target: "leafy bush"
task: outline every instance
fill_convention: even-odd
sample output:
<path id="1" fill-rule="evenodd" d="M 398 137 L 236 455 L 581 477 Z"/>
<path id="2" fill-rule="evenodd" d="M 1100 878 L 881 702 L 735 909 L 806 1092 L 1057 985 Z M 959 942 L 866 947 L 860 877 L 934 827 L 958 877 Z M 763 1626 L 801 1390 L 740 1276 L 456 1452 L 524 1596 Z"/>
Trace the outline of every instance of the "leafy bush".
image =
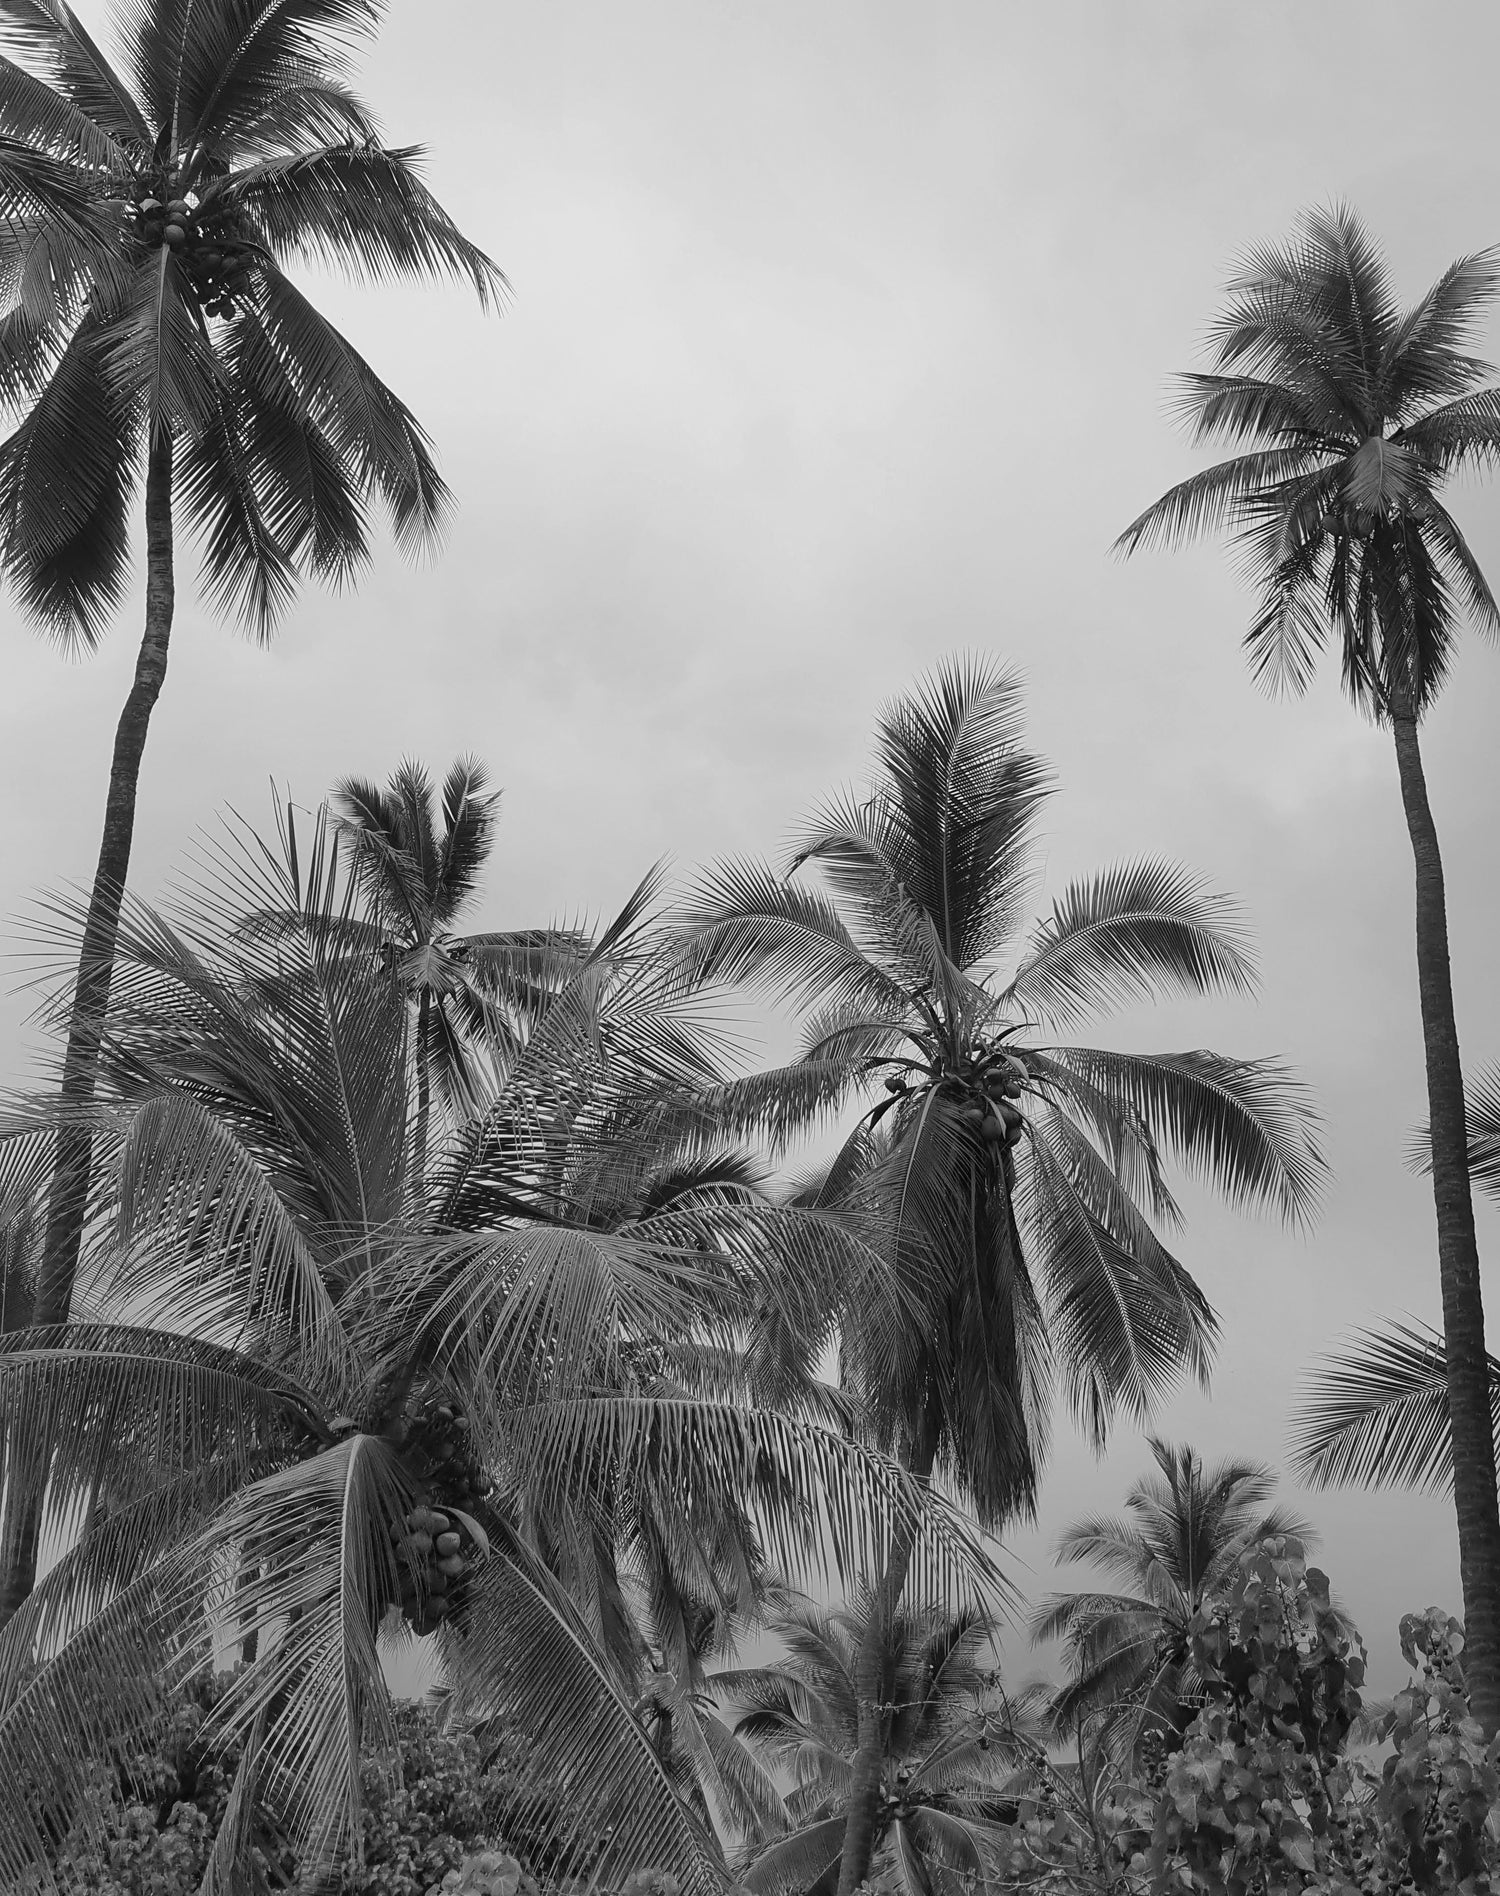
<path id="1" fill-rule="evenodd" d="M 1500 1889 L 1500 1737 L 1487 1745 L 1464 1693 L 1462 1626 L 1437 1608 L 1401 1622 L 1402 1651 L 1417 1676 L 1378 1714 L 1363 1705 L 1364 1649 L 1332 1607 L 1326 1575 L 1307 1566 L 1300 1541 L 1283 1536 L 1246 1551 L 1228 1595 L 1205 1607 L 1192 1622 L 1193 1657 L 1210 1696 L 1175 1748 L 1134 1778 L 1121 1774 L 1102 1743 L 1080 1744 L 1075 1765 L 1045 1764 L 1020 1815 L 1003 1881 L 1011 1889 L 1131 1896 L 1385 1896 L 1414 1891 L 1483 1896 Z"/>
<path id="2" fill-rule="evenodd" d="M 455 1888 L 481 1896 L 539 1896 L 536 1880 L 511 1856 L 515 1880 L 492 1888 L 494 1864 L 483 1860 L 502 1851 L 501 1813 L 516 1784 L 512 1761 L 506 1752 L 488 1763 L 473 1734 L 444 1728 L 428 1708 L 411 1704 L 397 1710 L 402 1770 L 399 1785 L 371 1765 L 364 1772 L 365 1805 L 359 1858 L 345 1863 L 337 1886 L 344 1896 L 423 1896 Z M 151 1747 L 119 1761 L 113 1772 L 101 1771 L 95 1801 L 61 1846 L 55 1874 L 65 1896 L 195 1896 L 225 1809 L 236 1757 L 215 1755 L 204 1742 L 204 1727 L 223 1680 L 184 1689 Z M 272 1813 L 260 1811 L 255 1830 L 256 1853 L 272 1887 L 296 1883 L 300 1866 L 281 1840 Z"/>

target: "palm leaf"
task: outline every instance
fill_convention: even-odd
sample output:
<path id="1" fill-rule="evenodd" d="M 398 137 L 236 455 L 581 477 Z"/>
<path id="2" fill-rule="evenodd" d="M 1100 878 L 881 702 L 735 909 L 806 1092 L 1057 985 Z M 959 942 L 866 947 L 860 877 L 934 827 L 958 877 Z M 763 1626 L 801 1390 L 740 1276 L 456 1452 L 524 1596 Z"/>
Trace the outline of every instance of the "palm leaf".
<path id="1" fill-rule="evenodd" d="M 1255 966 L 1236 906 L 1173 864 L 1142 858 L 1069 886 L 1048 919 L 1038 925 L 1021 966 L 1001 998 L 1004 1003 L 1065 1025 L 1096 1012 L 1177 992 L 1254 992 Z"/>
<path id="2" fill-rule="evenodd" d="M 1446 1350 L 1441 1338 L 1417 1324 L 1392 1324 L 1383 1329 L 1357 1333 L 1340 1353 L 1326 1357 L 1313 1373 L 1310 1388 L 1294 1416 L 1289 1456 L 1294 1466 L 1314 1486 L 1402 1485 L 1437 1490 L 1451 1488 L 1453 1477 L 1451 1422 L 1448 1409 Z M 1500 1362 L 1488 1356 L 1492 1430 L 1500 1440 Z"/>

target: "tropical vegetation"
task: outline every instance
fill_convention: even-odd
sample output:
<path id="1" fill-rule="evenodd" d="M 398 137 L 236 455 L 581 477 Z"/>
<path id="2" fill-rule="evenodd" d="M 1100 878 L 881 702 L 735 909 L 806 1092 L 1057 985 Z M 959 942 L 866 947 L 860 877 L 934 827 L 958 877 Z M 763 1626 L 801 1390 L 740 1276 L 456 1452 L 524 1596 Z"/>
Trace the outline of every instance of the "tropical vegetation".
<path id="1" fill-rule="evenodd" d="M 1177 866 L 1146 858 L 1074 883 L 1028 931 L 1024 911 L 1049 773 L 1023 745 L 1018 681 L 988 661 L 946 664 L 881 714 L 871 788 L 832 797 L 797 839 L 784 876 L 765 863 L 724 864 L 705 875 L 680 917 L 684 951 L 695 977 L 755 982 L 804 1011 L 800 1058 L 728 1088 L 725 1109 L 774 1145 L 858 1101 L 863 1108 L 809 1202 L 846 1205 L 883 1228 L 910 1310 L 893 1350 L 884 1324 L 871 1332 L 858 1299 L 844 1299 L 838 1337 L 843 1385 L 855 1396 L 871 1440 L 894 1451 L 920 1483 L 939 1472 L 991 1531 L 1032 1508 L 1045 1455 L 1053 1379 L 1097 1444 L 1119 1411 L 1139 1421 L 1183 1373 L 1206 1378 L 1216 1324 L 1205 1296 L 1160 1235 L 1180 1222 L 1165 1163 L 1174 1157 L 1237 1202 L 1301 1220 L 1312 1212 L 1324 1169 L 1307 1100 L 1283 1065 L 1200 1050 L 1137 1055 L 1052 1037 L 1132 1000 L 1250 990 L 1255 969 L 1235 905 Z M 910 1548 L 897 1539 L 883 1562 L 857 1676 L 861 1731 L 838 1896 L 865 1880 L 874 1844 L 882 1749 L 875 1688 L 889 1619 L 902 1600 Z M 823 872 L 822 890 L 796 873 L 809 864 Z"/>
<path id="2" fill-rule="evenodd" d="M 1190 1446 L 1174 1446 L 1152 1438 L 1149 1443 L 1157 1471 L 1138 1480 L 1126 1496 L 1127 1516 L 1090 1516 L 1067 1526 L 1053 1551 L 1059 1565 L 1085 1563 L 1132 1590 L 1127 1594 L 1099 1591 L 1057 1594 L 1040 1604 L 1031 1621 L 1033 1643 L 1061 1639 L 1068 1677 L 1049 1703 L 1050 1716 L 1064 1732 L 1100 1715 L 1133 1749 L 1144 1739 L 1179 1735 L 1205 1698 L 1205 1688 L 1193 1665 L 1192 1630 L 1197 1615 L 1230 1586 L 1242 1553 L 1270 1537 L 1292 1536 L 1307 1545 L 1314 1538 L 1307 1522 L 1269 1504 L 1277 1477 L 1267 1465 L 1230 1458 L 1208 1468 Z"/>
<path id="3" fill-rule="evenodd" d="M 1147 1008 L 1254 996 L 1258 969 L 1238 904 L 1197 873 L 1143 854 L 1039 896 L 1050 767 L 1025 742 L 1019 677 L 986 654 L 945 660 L 880 711 L 869 780 L 815 809 L 781 860 L 724 860 L 674 889 L 659 868 L 598 922 L 478 925 L 500 800 L 478 758 L 341 779 L 313 814 L 278 798 L 268 831 L 226 817 L 164 903 L 127 887 L 140 761 L 173 627 L 178 521 L 196 527 L 209 600 L 267 638 L 305 577 L 353 579 L 382 502 L 405 552 L 432 545 L 449 498 L 418 423 L 290 279 L 309 260 L 373 279 L 454 275 L 492 303 L 506 287 L 351 91 L 352 54 L 381 24 L 383 0 L 128 0 L 109 61 L 64 0 L 0 0 L 1 388 L 15 423 L 0 451 L 0 556 L 22 611 L 67 643 L 94 645 L 123 597 L 136 499 L 144 509 L 146 632 L 114 752 L 99 869 L 84 896 L 54 898 L 31 942 L 52 1066 L 0 1103 L 0 1887 L 100 1895 L 794 1896 L 1489 1891 L 1500 1874 L 1500 1363 L 1485 1350 L 1471 1190 L 1500 1191 L 1500 1073 L 1460 1073 L 1442 872 L 1418 738 L 1465 619 L 1500 630 L 1500 609 L 1441 496 L 1448 477 L 1500 455 L 1500 389 L 1467 351 L 1500 274 L 1491 252 L 1461 260 L 1406 311 L 1363 224 L 1337 206 L 1247 258 L 1182 406 L 1196 437 L 1244 450 L 1173 488 L 1120 537 L 1123 551 L 1227 528 L 1261 596 L 1246 642 L 1257 677 L 1299 691 L 1331 640 L 1353 702 L 1392 734 L 1416 872 L 1418 976 L 1430 1106 L 1411 1158 L 1433 1176 L 1444 1325 L 1378 1324 L 1322 1358 L 1293 1427 L 1291 1462 L 1308 1481 L 1452 1485 L 1468 1625 L 1434 1607 L 1400 1624 L 1410 1683 L 1385 1704 L 1365 1697 L 1365 1651 L 1268 1464 L 1143 1436 L 1155 1468 L 1056 1543 L 1081 1585 L 1025 1604 L 1000 1536 L 1038 1511 L 1058 1402 L 1097 1452 L 1211 1369 L 1221 1329 L 1187 1241 L 1179 1180 L 1307 1230 L 1328 1178 L 1317 1109 L 1279 1057 L 1134 1049 Z M 756 1071 L 739 1027 L 766 1004 L 793 1018 L 793 1057 Z M 1022 1678 L 1025 1630 L 1063 1676 Z"/>
<path id="4" fill-rule="evenodd" d="M 351 88 L 353 49 L 380 25 L 381 0 L 209 0 L 120 6 L 114 23 L 121 56 L 112 64 L 65 0 L 5 0 L 0 7 L 0 260 L 0 397 L 18 422 L 0 449 L 0 563 L 23 612 L 64 643 L 92 648 L 124 598 L 134 497 L 144 491 L 145 629 L 110 761 L 101 844 L 79 948 L 76 996 L 60 1078 L 64 1100 L 81 1108 L 94 1093 L 98 1025 L 108 1006 L 116 924 L 129 870 L 138 786 L 149 722 L 166 677 L 176 592 L 177 527 L 185 517 L 199 536 L 207 596 L 261 639 L 269 638 L 305 574 L 344 586 L 369 558 L 371 505 L 382 504 L 408 553 L 433 545 L 449 502 L 420 423 L 292 279 L 301 262 L 329 263 L 362 280 L 455 275 L 491 304 L 505 288 L 498 267 L 460 232 L 421 181 L 418 150 L 384 144 L 373 114 Z M 33 1319 L 45 1327 L 69 1319 L 89 1188 L 89 1132 L 78 1114 L 59 1133 Z M 0 1577 L 0 1622 L 25 1598 L 35 1572 L 37 1496 Z"/>

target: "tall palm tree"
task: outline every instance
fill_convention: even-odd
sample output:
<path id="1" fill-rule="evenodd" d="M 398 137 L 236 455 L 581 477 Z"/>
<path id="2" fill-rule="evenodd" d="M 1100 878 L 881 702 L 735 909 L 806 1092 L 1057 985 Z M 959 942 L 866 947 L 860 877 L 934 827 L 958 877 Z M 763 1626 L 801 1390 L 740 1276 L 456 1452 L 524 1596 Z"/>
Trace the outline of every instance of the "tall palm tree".
<path id="1" fill-rule="evenodd" d="M 1119 1408 L 1139 1418 L 1184 1369 L 1206 1375 L 1214 1323 L 1204 1296 L 1157 1233 L 1179 1219 L 1163 1166 L 1170 1153 L 1237 1200 L 1302 1218 L 1313 1206 L 1323 1169 L 1300 1090 L 1279 1064 L 1202 1051 L 1136 1055 L 1053 1040 L 1090 1013 L 1168 993 L 1240 992 L 1253 986 L 1253 966 L 1234 907 L 1173 865 L 1142 859 L 1072 885 L 1027 937 L 1022 926 L 1047 772 L 1021 745 L 1019 688 L 1013 676 L 979 660 L 950 662 L 881 714 L 870 792 L 836 798 L 813 818 L 790 863 L 823 870 L 826 895 L 760 864 L 728 865 L 708 874 L 682 919 L 685 957 L 700 975 L 754 980 L 809 1010 L 799 1060 L 729 1088 L 722 1108 L 779 1140 L 879 1089 L 833 1166 L 823 1196 L 849 1199 L 884 1226 L 909 1313 L 896 1341 L 866 1332 L 857 1296 L 844 1301 L 840 1342 L 847 1373 L 880 1439 L 924 1482 L 939 1468 L 991 1529 L 1034 1503 L 1054 1373 L 1096 1441 Z M 873 1680 L 881 1643 L 873 1620 L 860 1691 L 865 1733 L 838 1896 L 849 1896 L 868 1870 L 880 1776 Z M 879 1595 L 892 1613 L 905 1586 L 908 1548 L 895 1542 L 884 1560 Z"/>
<path id="2" fill-rule="evenodd" d="M 1460 529 L 1438 496 L 1452 472 L 1489 464 L 1500 450 L 1500 388 L 1484 384 L 1490 369 L 1468 352 L 1480 317 L 1500 287 L 1500 265 L 1493 251 L 1459 259 L 1411 309 L 1400 308 L 1378 246 L 1351 209 L 1307 212 L 1291 242 L 1249 252 L 1213 329 L 1214 371 L 1183 377 L 1180 407 L 1197 440 L 1244 444 L 1248 449 L 1181 482 L 1135 520 L 1116 543 L 1123 552 L 1227 528 L 1260 597 L 1245 643 L 1253 674 L 1272 689 L 1302 691 L 1330 634 L 1338 646 L 1343 684 L 1355 706 L 1391 732 L 1415 869 L 1418 981 L 1425 1054 L 1461 1569 L 1475 1713 L 1491 1733 L 1500 1726 L 1500 1510 L 1490 1429 L 1481 1286 L 1465 1145 L 1465 1099 L 1452 995 L 1443 870 L 1417 729 L 1447 676 L 1462 618 L 1500 628 L 1500 609 Z"/>
<path id="3" fill-rule="evenodd" d="M 143 0 L 117 9 L 121 64 L 112 66 L 64 0 L 0 0 L 0 128 L 0 396 L 20 420 L 0 449 L 0 559 L 23 610 L 65 643 L 93 647 L 121 599 L 128 570 L 132 501 L 144 476 L 146 592 L 144 637 L 116 736 L 63 1080 L 70 1102 L 90 1098 L 97 1054 L 90 1032 L 107 1007 L 114 928 L 129 866 L 138 780 L 150 717 L 165 680 L 174 604 L 176 522 L 184 513 L 198 531 L 209 598 L 265 639 L 306 573 L 343 585 L 368 558 L 370 503 L 383 502 L 408 553 L 435 543 L 448 498 L 417 420 L 284 272 L 295 264 L 330 262 L 361 278 L 459 276 L 488 304 L 504 287 L 498 268 L 460 233 L 418 177 L 419 150 L 383 145 L 373 115 L 349 88 L 352 47 L 379 27 L 383 0 Z M 76 1269 L 90 1154 L 77 1124 L 61 1137 L 35 1308 L 39 1324 L 66 1321 Z"/>
<path id="4" fill-rule="evenodd" d="M 831 1220 L 749 1204 L 708 1188 L 638 1192 L 634 1217 L 596 1215 L 608 1186 L 664 1175 L 661 1128 L 689 1123 L 683 1096 L 712 1064 L 679 976 L 642 939 L 638 903 L 602 936 L 519 1046 L 479 1124 L 452 1136 L 417 1211 L 410 1206 L 407 999 L 391 968 L 346 952 L 351 889 L 338 887 L 326 827 L 299 840 L 289 824 L 285 862 L 247 843 L 216 894 L 199 878 L 203 911 L 173 919 L 128 899 L 121 911 L 111 1012 L 99 1025 L 100 1084 L 87 1118 L 98 1149 L 84 1259 L 105 1319 L 0 1337 L 0 1438 L 41 1455 L 49 1527 L 69 1545 L 0 1632 L 0 1884 L 23 1888 L 80 1804 L 93 1762 L 150 1724 L 176 1681 L 239 1648 L 248 1660 L 215 1717 L 244 1755 L 220 1843 L 226 1875 L 243 1843 L 235 1815 L 266 1804 L 314 1860 L 330 1860 L 358 1824 L 361 1749 L 387 1755 L 392 1730 L 379 1646 L 413 1629 L 444 1640 L 466 1714 L 507 1717 L 531 1735 L 534 1809 L 568 1802 L 564 1849 L 602 1850 L 605 1870 L 655 1862 L 696 1890 L 716 1886 L 711 1855 L 620 1685 L 559 1554 L 603 1540 L 623 1568 L 645 1523 L 671 1544 L 731 1513 L 746 1519 L 760 1560 L 811 1573 L 830 1555 L 847 1571 L 909 1519 L 940 1568 L 980 1585 L 994 1572 L 963 1531 L 895 1466 L 807 1418 L 755 1408 L 730 1389 L 673 1387 L 660 1369 L 690 1339 L 733 1355 L 765 1305 L 798 1322 L 795 1295 L 821 1301 L 830 1258 L 849 1270 L 849 1244 Z M 0 1166 L 19 1180 L 68 1108 L 49 1098 L 0 1125 Z M 302 926 L 267 935 L 238 926 L 235 898 L 257 911 L 300 912 Z"/>
<path id="5" fill-rule="evenodd" d="M 417 1090 L 413 1161 L 419 1178 L 426 1162 L 432 1086 L 449 1103 L 472 1111 L 481 1094 L 474 1062 L 478 1048 L 514 1039 L 517 1012 L 545 1000 L 546 983 L 558 981 L 565 951 L 583 947 L 577 933 L 555 929 L 457 934 L 454 924 L 473 899 L 494 839 L 499 793 L 487 793 L 488 772 L 474 757 L 458 758 L 440 788 L 441 828 L 434 786 L 420 763 L 404 762 L 385 789 L 357 777 L 343 779 L 331 800 L 342 833 L 352 845 L 356 867 L 370 911 L 369 922 L 352 931 L 354 939 L 393 959 L 416 1016 L 413 1052 Z"/>
<path id="6" fill-rule="evenodd" d="M 860 1746 L 857 1671 L 872 1630 L 881 1647 L 881 1784 L 873 1862 L 894 1868 L 901 1887 L 957 1896 L 960 1891 L 990 1888 L 1016 1812 L 1005 1785 L 1020 1754 L 1012 1739 L 1008 1708 L 987 1658 L 995 1627 L 983 1614 L 928 1607 L 885 1616 L 869 1595 L 836 1612 L 793 1597 L 771 1626 L 786 1645 L 786 1656 L 771 1664 L 710 1674 L 710 1684 L 726 1707 L 741 1707 L 732 1732 L 793 1786 L 785 1797 L 792 1828 L 750 1852 L 741 1877 L 750 1891 L 833 1896 Z"/>
<path id="7" fill-rule="evenodd" d="M 1148 1442 L 1160 1473 L 1141 1478 L 1125 1497 L 1128 1516 L 1082 1518 L 1064 1530 L 1054 1552 L 1058 1562 L 1088 1562 L 1131 1589 L 1128 1595 L 1096 1591 L 1054 1595 L 1037 1609 L 1030 1628 L 1035 1642 L 1061 1638 L 1071 1677 L 1051 1701 L 1051 1716 L 1065 1729 L 1100 1711 L 1128 1729 L 1127 1745 L 1145 1731 L 1181 1731 L 1202 1694 L 1191 1659 L 1191 1622 L 1205 1602 L 1232 1580 L 1240 1553 L 1269 1535 L 1312 1536 L 1307 1524 L 1278 1508 L 1268 1508 L 1276 1473 L 1262 1463 L 1227 1459 L 1208 1469 L 1190 1446 L 1172 1446 L 1152 1436 Z"/>

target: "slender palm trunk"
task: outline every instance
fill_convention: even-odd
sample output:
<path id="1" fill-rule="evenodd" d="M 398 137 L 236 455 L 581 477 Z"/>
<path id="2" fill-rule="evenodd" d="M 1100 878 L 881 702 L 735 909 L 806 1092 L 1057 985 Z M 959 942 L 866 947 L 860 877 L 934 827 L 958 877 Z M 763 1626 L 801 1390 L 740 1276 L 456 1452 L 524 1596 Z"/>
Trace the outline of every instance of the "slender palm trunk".
<path id="1" fill-rule="evenodd" d="M 33 1324 L 41 1328 L 68 1322 L 84 1226 L 92 1149 L 91 1135 L 80 1120 L 94 1096 L 99 1052 L 98 1032 L 109 1001 L 117 925 L 130 862 L 138 779 L 150 718 L 165 679 L 174 601 L 172 498 L 173 450 L 169 436 L 151 444 L 146 483 L 146 621 L 133 681 L 117 726 L 99 856 L 84 928 L 61 1086 L 64 1115 L 50 1191 Z M 0 1626 L 10 1618 L 34 1585 L 43 1478 L 6 1497 L 7 1532 L 0 1586 Z"/>
<path id="2" fill-rule="evenodd" d="M 1402 797 L 1415 863 L 1417 960 L 1428 1091 L 1431 1144 L 1465 1630 L 1465 1660 L 1472 1710 L 1489 1735 L 1500 1729 L 1500 1525 L 1479 1261 L 1468 1166 L 1466 1108 L 1452 993 L 1443 868 L 1425 781 L 1414 712 L 1398 707 L 1392 721 Z"/>
<path id="3" fill-rule="evenodd" d="M 915 1527 L 904 1523 L 895 1535 L 884 1572 L 877 1587 L 866 1633 L 856 1660 L 854 1680 L 857 1706 L 857 1744 L 839 1875 L 838 1896 L 849 1896 L 867 1879 L 876 1839 L 888 1716 L 880 1702 L 884 1658 L 889 1644 L 888 1628 L 899 1606 L 915 1545 Z M 941 1426 L 931 1399 L 913 1448 L 909 1472 L 923 1485 L 931 1479 Z"/>
<path id="4" fill-rule="evenodd" d="M 424 988 L 419 999 L 416 1038 L 417 1105 L 414 1132 L 412 1167 L 414 1196 L 420 1205 L 424 1186 L 430 1109 L 429 1045 L 431 1034 L 431 994 Z"/>

